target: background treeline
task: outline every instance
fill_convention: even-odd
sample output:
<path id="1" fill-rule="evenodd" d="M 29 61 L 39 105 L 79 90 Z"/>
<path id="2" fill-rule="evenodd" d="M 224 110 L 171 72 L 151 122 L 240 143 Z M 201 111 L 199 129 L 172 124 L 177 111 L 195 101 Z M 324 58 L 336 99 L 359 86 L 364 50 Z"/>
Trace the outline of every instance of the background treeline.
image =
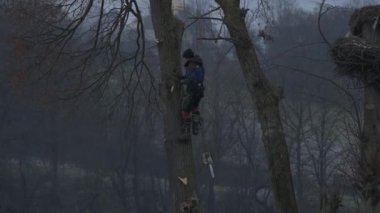
<path id="1" fill-rule="evenodd" d="M 67 44 L 73 51 L 69 53 L 59 53 L 59 47 L 45 43 L 49 38 L 46 29 L 57 27 L 48 25 L 46 19 L 61 20 L 59 8 L 51 6 L 51 1 L 2 1 L 0 13 L 0 68 L 0 212 L 44 213 L 61 212 L 142 212 L 146 213 L 167 212 L 169 196 L 162 130 L 162 117 L 159 102 L 158 61 L 149 13 L 143 17 L 146 36 L 145 63 L 149 69 L 137 70 L 129 62 L 117 67 L 107 79 L 107 83 L 85 90 L 86 85 L 91 85 L 104 67 L 107 55 L 99 53 L 89 62 L 80 52 L 75 55 L 76 47 L 87 47 L 91 38 L 86 36 L 86 29 Z M 301 212 L 318 212 L 329 190 L 336 187 L 343 197 L 342 212 L 357 212 L 357 195 L 350 184 L 354 173 L 357 152 L 355 133 L 360 116 L 354 113 L 361 100 L 360 85 L 335 75 L 333 62 L 329 59 L 328 46 L 322 38 L 318 28 L 319 23 L 325 37 L 331 42 L 348 31 L 347 22 L 352 9 L 334 8 L 324 15 L 318 24 L 318 11 L 306 11 L 293 6 L 279 6 L 273 12 L 274 16 L 261 23 L 254 22 L 254 12 L 246 20 L 251 22 L 251 34 L 259 50 L 260 59 L 268 75 L 284 92 L 282 111 L 291 158 L 295 188 Z M 207 41 L 198 39 L 216 34 L 220 27 L 212 21 L 198 21 L 186 30 L 183 48 L 191 47 L 202 56 L 207 71 L 206 82 L 206 92 L 201 109 L 204 120 L 204 128 L 201 134 L 194 139 L 202 206 L 210 213 L 238 212 L 261 213 L 273 212 L 273 201 L 270 191 L 270 183 L 258 123 L 251 120 L 257 117 L 240 71 L 240 67 L 231 44 L 223 41 Z M 128 56 L 136 50 L 136 30 L 127 27 L 123 35 L 122 52 Z M 180 11 L 180 16 L 188 23 L 193 22 L 188 17 L 208 12 L 200 0 L 195 4 L 186 4 L 186 11 Z M 201 164 L 202 152 L 211 152 L 213 156 L 216 178 L 211 180 L 208 168 Z M 88 63 L 83 72 L 76 70 L 70 73 L 68 68 L 79 66 Z M 272 39 L 266 40 L 258 35 L 261 30 L 270 35 Z"/>

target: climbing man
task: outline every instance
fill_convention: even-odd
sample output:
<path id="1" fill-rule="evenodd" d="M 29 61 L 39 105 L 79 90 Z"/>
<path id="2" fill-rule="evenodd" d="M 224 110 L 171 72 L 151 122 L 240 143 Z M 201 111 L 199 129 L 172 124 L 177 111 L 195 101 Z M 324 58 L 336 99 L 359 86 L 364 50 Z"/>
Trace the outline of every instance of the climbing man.
<path id="1" fill-rule="evenodd" d="M 188 49 L 183 52 L 182 56 L 186 61 L 184 65 L 185 67 L 185 75 L 181 77 L 181 84 L 186 85 L 185 93 L 182 100 L 182 109 L 181 113 L 182 123 L 182 130 L 185 136 L 189 134 L 191 129 L 193 134 L 196 135 L 198 134 L 201 127 L 202 120 L 198 109 L 200 102 L 204 95 L 204 88 L 203 83 L 205 71 L 204 69 L 202 60 L 200 56 L 195 54 L 191 49 Z"/>

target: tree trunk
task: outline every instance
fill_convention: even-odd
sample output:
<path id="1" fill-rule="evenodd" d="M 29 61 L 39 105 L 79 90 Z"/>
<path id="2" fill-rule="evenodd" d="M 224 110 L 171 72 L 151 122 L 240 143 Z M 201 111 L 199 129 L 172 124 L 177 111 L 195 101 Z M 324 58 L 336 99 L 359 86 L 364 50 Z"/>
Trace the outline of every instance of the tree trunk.
<path id="1" fill-rule="evenodd" d="M 248 86 L 249 91 L 256 106 L 263 135 L 263 140 L 268 159 L 271 174 L 272 186 L 276 203 L 277 211 L 281 213 L 296 213 L 298 212 L 293 185 L 288 152 L 280 116 L 279 105 L 279 96 L 277 91 L 270 83 L 264 75 L 261 68 L 253 45 L 251 41 L 243 18 L 241 17 L 240 4 L 240 0 L 216 0 L 223 10 L 224 14 L 224 22 L 228 29 L 234 43 L 239 61 Z"/>
<path id="2" fill-rule="evenodd" d="M 302 148 L 302 144 L 304 128 L 303 118 L 304 114 L 303 106 L 304 105 L 300 104 L 297 127 L 296 132 L 296 177 L 297 181 L 296 188 L 298 199 L 298 205 L 300 212 L 303 212 L 305 204 L 305 202 L 303 190 L 303 177 Z"/>
<path id="3" fill-rule="evenodd" d="M 360 185 L 361 195 L 362 199 L 360 205 L 360 213 L 376 213 L 380 212 L 380 158 L 380 87 L 370 82 L 375 79 L 371 79 L 371 75 L 368 75 L 365 84 L 365 96 L 364 119 L 364 125 L 360 148 L 361 155 L 359 163 L 359 174 L 361 182 Z M 374 30 L 370 24 L 365 24 L 362 29 L 362 38 L 369 41 L 380 41 L 380 32 Z"/>
<path id="4" fill-rule="evenodd" d="M 137 142 L 133 142 L 133 147 L 132 149 L 134 150 L 133 155 L 133 167 L 134 173 L 133 171 L 133 176 L 132 180 L 134 197 L 136 212 L 144 212 L 142 211 L 141 210 L 140 200 L 139 177 L 139 164 L 138 166 L 139 160 L 138 156 L 139 154 L 139 149 L 138 144 Z"/>
<path id="5" fill-rule="evenodd" d="M 173 15 L 172 10 L 172 4 L 171 0 L 150 0 L 152 20 L 158 45 L 161 72 L 160 97 L 163 105 L 164 127 L 165 145 L 168 164 L 171 201 L 171 210 L 176 213 L 189 212 L 196 213 L 200 212 L 195 173 L 195 167 L 191 140 L 191 136 L 184 142 L 179 141 L 181 122 L 180 118 L 181 98 L 182 89 L 178 77 L 181 73 L 180 55 L 182 38 L 184 29 L 184 24 Z M 183 182 L 179 178 L 187 179 L 187 183 Z"/>
<path id="6" fill-rule="evenodd" d="M 364 123 L 364 128 L 360 146 L 361 156 L 359 164 L 360 187 L 362 199 L 360 205 L 360 213 L 376 213 L 380 212 L 380 182 L 379 184 L 380 176 L 380 168 L 379 166 L 380 158 L 380 99 L 379 88 L 377 88 L 373 85 L 368 85 L 365 89 L 365 100 Z"/>

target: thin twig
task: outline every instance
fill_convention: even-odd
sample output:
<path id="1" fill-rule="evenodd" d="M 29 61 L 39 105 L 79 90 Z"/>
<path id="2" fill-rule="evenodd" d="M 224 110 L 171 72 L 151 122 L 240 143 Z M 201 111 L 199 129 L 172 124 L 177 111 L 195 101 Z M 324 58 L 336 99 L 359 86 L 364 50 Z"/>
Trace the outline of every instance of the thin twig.
<path id="1" fill-rule="evenodd" d="M 185 30 L 194 24 L 199 20 L 214 12 L 219 10 L 221 8 L 219 7 L 221 6 L 217 7 L 197 17 L 193 17 L 190 19 L 196 19 L 192 21 L 192 22 L 185 26 Z"/>

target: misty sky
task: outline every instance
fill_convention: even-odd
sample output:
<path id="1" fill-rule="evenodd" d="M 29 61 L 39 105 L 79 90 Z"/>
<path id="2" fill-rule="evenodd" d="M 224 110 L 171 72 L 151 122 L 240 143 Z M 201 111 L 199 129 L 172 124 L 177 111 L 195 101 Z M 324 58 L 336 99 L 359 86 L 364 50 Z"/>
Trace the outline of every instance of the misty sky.
<path id="1" fill-rule="evenodd" d="M 296 0 L 299 4 L 301 7 L 312 10 L 314 8 L 318 7 L 318 5 L 323 1 L 319 0 Z M 326 3 L 329 4 L 336 6 L 341 6 L 346 4 L 350 2 L 350 0 L 327 0 Z M 379 4 L 380 2 L 380 0 L 356 0 L 356 2 L 358 2 L 357 8 L 363 5 L 372 4 Z"/>

